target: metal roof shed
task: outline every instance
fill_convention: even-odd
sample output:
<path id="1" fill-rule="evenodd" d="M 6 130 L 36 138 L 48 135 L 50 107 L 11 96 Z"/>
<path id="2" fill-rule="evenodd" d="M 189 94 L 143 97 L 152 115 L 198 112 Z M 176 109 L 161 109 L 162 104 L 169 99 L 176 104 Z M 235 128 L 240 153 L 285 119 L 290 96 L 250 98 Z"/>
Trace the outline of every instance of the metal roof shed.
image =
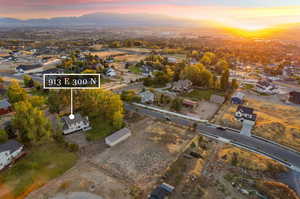
<path id="1" fill-rule="evenodd" d="M 129 137 L 131 136 L 131 132 L 128 128 L 124 128 L 120 130 L 105 138 L 105 143 L 111 147 L 116 145 L 121 142 L 125 140 Z"/>

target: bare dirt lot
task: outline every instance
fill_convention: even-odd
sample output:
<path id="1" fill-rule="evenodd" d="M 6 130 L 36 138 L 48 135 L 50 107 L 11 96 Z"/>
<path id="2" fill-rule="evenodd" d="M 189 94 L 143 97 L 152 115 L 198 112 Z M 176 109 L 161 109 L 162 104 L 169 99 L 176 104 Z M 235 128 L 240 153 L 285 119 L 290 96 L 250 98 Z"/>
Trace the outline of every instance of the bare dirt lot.
<path id="1" fill-rule="evenodd" d="M 147 118 L 142 118 L 129 124 L 133 135 L 123 142 L 111 148 L 98 147 L 103 143 L 91 143 L 85 150 L 80 151 L 81 157 L 74 167 L 58 178 L 52 181 L 40 189 L 30 194 L 28 199 L 43 199 L 48 197 L 61 196 L 66 196 L 67 193 L 74 192 L 91 192 L 106 199 L 138 199 L 143 198 L 152 190 L 153 186 L 160 177 L 167 169 L 178 157 L 183 150 L 188 146 L 194 135 L 186 129 L 181 128 L 176 126 Z"/>
<path id="2" fill-rule="evenodd" d="M 193 137 L 193 135 L 188 133 L 187 130 L 168 124 L 147 119 L 134 124 L 132 128 L 134 135 L 127 140 L 127 141 L 109 149 L 93 158 L 92 162 L 114 176 L 115 176 L 137 186 L 142 187 L 151 186 L 155 182 L 156 178 L 162 174 L 166 169 L 178 156 Z"/>

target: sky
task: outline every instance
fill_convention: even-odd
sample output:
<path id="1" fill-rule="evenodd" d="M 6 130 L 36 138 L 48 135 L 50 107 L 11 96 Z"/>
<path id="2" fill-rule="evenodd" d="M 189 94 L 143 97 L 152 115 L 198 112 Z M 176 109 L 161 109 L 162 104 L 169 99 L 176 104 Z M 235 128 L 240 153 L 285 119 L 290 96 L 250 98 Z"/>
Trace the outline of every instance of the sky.
<path id="1" fill-rule="evenodd" d="M 85 14 L 98 12 L 119 13 L 160 14 L 180 18 L 215 21 L 222 24 L 245 29 L 260 29 L 280 24 L 291 23 L 300 23 L 300 0 L 0 0 L 0 17 L 9 17 L 22 19 L 37 18 L 46 18 L 66 16 L 79 16 Z"/>

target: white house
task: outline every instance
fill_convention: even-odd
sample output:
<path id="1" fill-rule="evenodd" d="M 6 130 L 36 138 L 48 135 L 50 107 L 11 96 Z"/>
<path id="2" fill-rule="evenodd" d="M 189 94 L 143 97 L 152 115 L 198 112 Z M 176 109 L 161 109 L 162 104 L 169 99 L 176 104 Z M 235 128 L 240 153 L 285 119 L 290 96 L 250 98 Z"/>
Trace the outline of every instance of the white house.
<path id="1" fill-rule="evenodd" d="M 105 143 L 109 146 L 111 147 L 116 145 L 121 142 L 125 140 L 129 137 L 131 136 L 131 132 L 128 128 L 124 128 L 120 130 L 109 136 L 105 138 Z"/>
<path id="2" fill-rule="evenodd" d="M 256 85 L 255 89 L 256 89 L 257 92 L 268 94 L 274 94 L 278 93 L 277 87 L 269 82 L 267 81 L 259 81 Z"/>
<path id="3" fill-rule="evenodd" d="M 7 166 L 14 160 L 18 158 L 22 153 L 23 149 L 23 145 L 20 143 L 14 140 L 10 140 L 2 144 L 0 144 L 0 170 L 1 170 Z"/>
<path id="4" fill-rule="evenodd" d="M 66 116 L 62 117 L 63 127 L 63 134 L 69 134 L 78 131 L 86 131 L 90 129 L 91 129 L 90 124 L 88 118 L 89 117 L 83 117 L 79 114 L 75 114 L 74 117 L 74 119 L 72 119 L 68 116 Z"/>
<path id="5" fill-rule="evenodd" d="M 141 97 L 141 102 L 144 103 L 153 103 L 154 101 L 155 96 L 154 93 L 153 93 L 149 91 L 144 91 L 146 92 L 142 92 L 138 95 Z"/>
<path id="6" fill-rule="evenodd" d="M 116 76 L 116 71 L 112 68 L 108 68 L 106 72 L 105 71 L 105 75 L 109 77 L 113 77 Z"/>

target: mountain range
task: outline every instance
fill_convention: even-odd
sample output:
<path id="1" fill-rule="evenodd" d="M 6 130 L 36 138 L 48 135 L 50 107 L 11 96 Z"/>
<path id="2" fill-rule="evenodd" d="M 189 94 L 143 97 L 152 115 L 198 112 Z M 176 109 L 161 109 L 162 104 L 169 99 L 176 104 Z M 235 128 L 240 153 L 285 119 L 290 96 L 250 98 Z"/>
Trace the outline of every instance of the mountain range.
<path id="1" fill-rule="evenodd" d="M 84 15 L 77 17 L 59 17 L 47 19 L 39 18 L 41 19 L 33 19 L 23 20 L 12 18 L 0 18 L 0 27 L 51 27 L 82 26 L 105 27 L 115 27 L 138 26 L 195 26 L 199 23 L 191 20 L 181 19 L 160 15 L 140 14 L 124 14 L 102 13 L 94 13 L 92 14 Z"/>

